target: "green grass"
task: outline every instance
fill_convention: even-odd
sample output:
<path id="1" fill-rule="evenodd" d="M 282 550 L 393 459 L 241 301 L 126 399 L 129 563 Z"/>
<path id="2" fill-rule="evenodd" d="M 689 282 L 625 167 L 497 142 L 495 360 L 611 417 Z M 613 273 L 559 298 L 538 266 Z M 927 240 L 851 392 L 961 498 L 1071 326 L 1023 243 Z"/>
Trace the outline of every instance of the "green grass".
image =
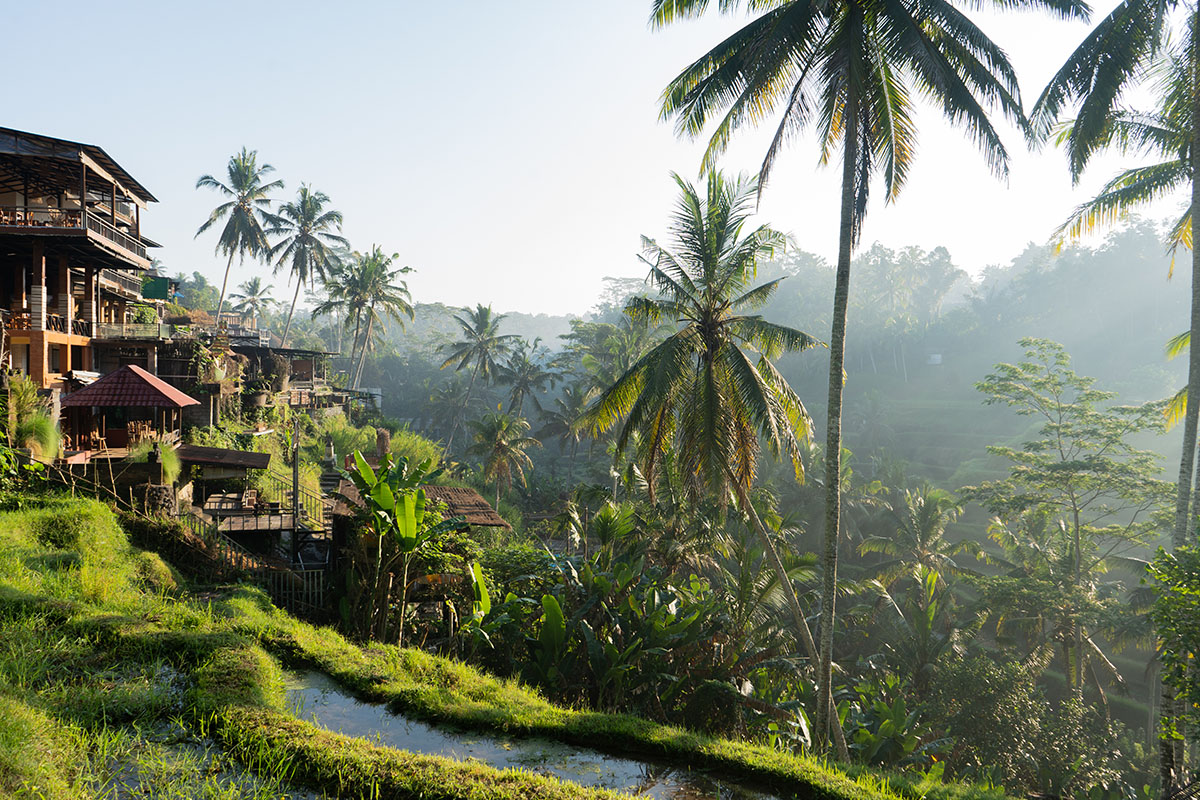
<path id="1" fill-rule="evenodd" d="M 361 698 L 384 702 L 417 718 L 510 735 L 544 737 L 603 751 L 709 769 L 793 796 L 831 800 L 891 799 L 1002 800 L 1004 795 L 968 785 L 923 783 L 917 777 L 841 767 L 748 742 L 720 739 L 626 715 L 603 714 L 555 706 L 519 683 L 495 679 L 458 662 L 392 646 L 357 647 L 332 630 L 307 625 L 272 607 L 260 590 L 234 586 L 200 601 L 187 592 L 181 577 L 158 557 L 132 548 L 109 509 L 93 501 L 51 498 L 0 514 L 0 745 L 0 787 L 19 797 L 86 797 L 116 771 L 133 777 L 172 774 L 181 796 L 252 798 L 299 782 L 343 797 L 522 798 L 614 798 L 620 795 L 521 772 L 409 753 L 326 731 L 297 719 L 285 709 L 281 664 L 319 668 Z M 187 784 L 189 752 L 165 750 L 138 733 L 181 719 L 201 741 L 219 744 L 215 756 L 236 758 L 252 775 L 223 777 L 211 784 Z"/>

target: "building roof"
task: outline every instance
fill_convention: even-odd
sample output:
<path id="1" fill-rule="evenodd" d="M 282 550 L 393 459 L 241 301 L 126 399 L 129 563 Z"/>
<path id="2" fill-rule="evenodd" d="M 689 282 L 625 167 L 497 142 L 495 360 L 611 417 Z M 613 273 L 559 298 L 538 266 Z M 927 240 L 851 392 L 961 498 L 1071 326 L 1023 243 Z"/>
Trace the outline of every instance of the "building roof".
<path id="1" fill-rule="evenodd" d="M 462 516 L 466 524 L 483 527 L 501 527 L 511 530 L 511 525 L 502 518 L 477 491 L 467 488 L 424 485 L 424 489 L 428 500 L 443 503 L 447 506 L 447 517 Z M 353 513 L 352 505 L 361 508 L 363 504 L 357 489 L 351 481 L 343 479 L 340 483 L 337 491 L 345 500 L 339 498 L 334 507 L 334 514 L 349 515 Z"/>
<path id="2" fill-rule="evenodd" d="M 249 469 L 266 469 L 272 456 L 268 453 L 262 453 L 221 448 L 183 444 L 176 449 L 176 453 L 183 463 L 221 466 L 242 467 Z"/>
<path id="3" fill-rule="evenodd" d="M 0 127 L 0 154 L 5 156 L 80 161 L 85 157 L 114 179 L 142 203 L 157 202 L 156 198 L 101 148 L 97 146 L 13 129 Z"/>
<path id="4" fill-rule="evenodd" d="M 64 407 L 130 407 L 181 408 L 199 404 L 200 402 L 168 384 L 140 367 L 133 365 L 127 365 L 104 376 L 88 386 L 67 396 L 60 404 Z"/>

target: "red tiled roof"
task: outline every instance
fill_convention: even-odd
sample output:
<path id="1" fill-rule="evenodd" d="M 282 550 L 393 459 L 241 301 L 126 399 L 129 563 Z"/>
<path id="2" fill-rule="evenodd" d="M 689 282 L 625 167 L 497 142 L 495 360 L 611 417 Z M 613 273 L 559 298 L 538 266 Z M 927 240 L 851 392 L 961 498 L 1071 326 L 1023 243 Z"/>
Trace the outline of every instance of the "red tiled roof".
<path id="1" fill-rule="evenodd" d="M 180 408 L 201 403 L 138 366 L 126 365 L 64 398 L 61 405 L 65 407 L 135 407 Z"/>

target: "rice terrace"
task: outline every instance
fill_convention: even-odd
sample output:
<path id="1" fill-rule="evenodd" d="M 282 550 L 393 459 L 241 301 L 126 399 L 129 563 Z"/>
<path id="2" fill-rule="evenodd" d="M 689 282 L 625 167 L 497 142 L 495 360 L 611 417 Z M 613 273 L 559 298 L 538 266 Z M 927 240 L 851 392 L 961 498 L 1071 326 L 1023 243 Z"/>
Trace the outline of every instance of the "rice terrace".
<path id="1" fill-rule="evenodd" d="M 8 8 L 9 70 L 0 135 L 0 797 L 33 800 L 608 800 L 1195 800 L 1200 797 L 1200 348 L 1200 264 L 1191 227 L 1200 196 L 1200 5 L 1131 0 L 970 3 L 947 0 L 620 0 L 610 3 L 239 3 L 96 5 Z"/>

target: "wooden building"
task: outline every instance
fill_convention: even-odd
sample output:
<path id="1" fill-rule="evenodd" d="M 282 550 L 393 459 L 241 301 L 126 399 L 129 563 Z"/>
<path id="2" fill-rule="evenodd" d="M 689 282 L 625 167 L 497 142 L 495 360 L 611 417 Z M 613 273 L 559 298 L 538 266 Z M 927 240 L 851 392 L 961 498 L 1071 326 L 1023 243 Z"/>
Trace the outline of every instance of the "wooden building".
<path id="1" fill-rule="evenodd" d="M 94 370 L 92 340 L 105 336 L 105 326 L 125 324 L 130 306 L 141 298 L 141 273 L 151 266 L 148 249 L 157 245 L 142 235 L 140 213 L 155 197 L 100 147 L 0 127 L 0 320 L 5 328 L 0 365 L 29 375 L 42 389 L 61 388 L 65 377 L 74 370 Z"/>

